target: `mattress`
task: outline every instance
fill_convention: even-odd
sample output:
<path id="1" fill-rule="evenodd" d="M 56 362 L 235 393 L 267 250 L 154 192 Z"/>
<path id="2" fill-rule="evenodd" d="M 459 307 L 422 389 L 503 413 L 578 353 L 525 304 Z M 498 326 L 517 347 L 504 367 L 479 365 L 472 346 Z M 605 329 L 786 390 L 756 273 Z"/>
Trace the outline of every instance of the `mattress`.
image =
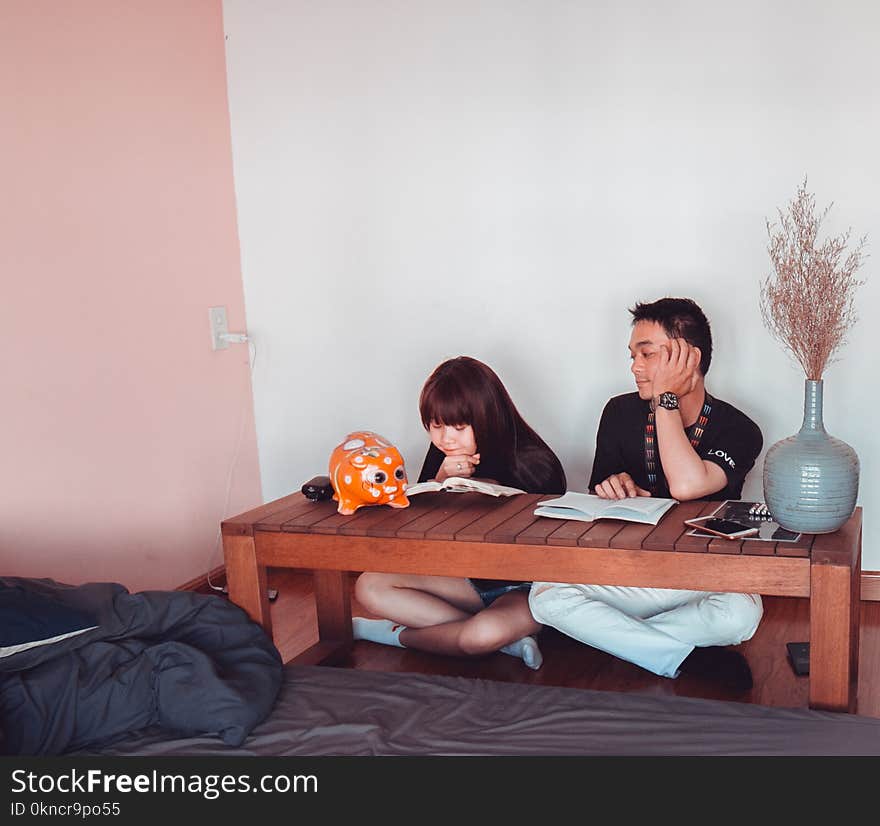
<path id="1" fill-rule="evenodd" d="M 451 676 L 380 672 L 327 667 L 286 665 L 282 686 L 272 711 L 239 746 L 227 746 L 216 736 L 174 737 L 151 727 L 98 748 L 76 750 L 69 755 L 172 756 L 508 755 L 677 756 L 880 755 L 880 719 L 857 715 L 713 700 L 510 683 Z"/>

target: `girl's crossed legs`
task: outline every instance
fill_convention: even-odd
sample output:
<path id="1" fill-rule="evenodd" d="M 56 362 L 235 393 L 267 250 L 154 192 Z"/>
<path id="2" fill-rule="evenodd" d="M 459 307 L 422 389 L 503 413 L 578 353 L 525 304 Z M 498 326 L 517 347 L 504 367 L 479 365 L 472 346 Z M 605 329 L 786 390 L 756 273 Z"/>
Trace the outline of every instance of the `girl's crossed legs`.
<path id="1" fill-rule="evenodd" d="M 543 626 L 534 620 L 529 608 L 527 590 L 513 590 L 503 594 L 486 606 L 474 586 L 465 578 L 367 572 L 361 575 L 356 584 L 356 598 L 371 613 L 387 618 L 391 623 L 354 618 L 355 637 L 413 648 L 427 652 L 452 656 L 482 656 L 501 650 L 514 656 L 520 656 L 529 667 L 538 669 L 543 659 L 533 637 Z"/>

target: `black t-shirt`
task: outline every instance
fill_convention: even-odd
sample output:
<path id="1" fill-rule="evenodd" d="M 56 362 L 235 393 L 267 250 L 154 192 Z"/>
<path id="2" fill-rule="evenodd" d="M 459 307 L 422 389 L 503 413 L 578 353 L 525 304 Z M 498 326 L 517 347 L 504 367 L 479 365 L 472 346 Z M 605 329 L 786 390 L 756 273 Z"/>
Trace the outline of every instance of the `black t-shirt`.
<path id="1" fill-rule="evenodd" d="M 646 490 L 650 489 L 645 460 L 645 429 L 650 402 L 641 399 L 637 392 L 611 398 L 604 408 L 597 434 L 595 456 L 589 486 L 590 490 L 613 474 L 624 472 L 630 474 L 636 484 Z M 696 450 L 701 459 L 713 462 L 724 470 L 728 483 L 722 490 L 702 498 L 710 500 L 740 499 L 745 477 L 754 465 L 763 445 L 763 439 L 760 429 L 750 418 L 733 406 L 717 398 L 711 397 L 711 411 L 708 423 Z M 671 497 L 657 449 L 657 483 L 654 495 L 660 497 Z M 687 431 L 690 438 L 691 427 Z"/>

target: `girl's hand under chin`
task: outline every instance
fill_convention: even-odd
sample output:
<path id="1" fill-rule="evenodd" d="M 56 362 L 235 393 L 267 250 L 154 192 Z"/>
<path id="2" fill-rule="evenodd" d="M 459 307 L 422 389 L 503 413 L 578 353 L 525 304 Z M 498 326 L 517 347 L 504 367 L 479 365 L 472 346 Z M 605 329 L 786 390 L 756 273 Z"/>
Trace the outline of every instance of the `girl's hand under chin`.
<path id="1" fill-rule="evenodd" d="M 450 454 L 446 456 L 441 464 L 436 476 L 436 481 L 441 482 L 447 478 L 452 476 L 468 478 L 474 476 L 481 457 L 478 452 L 472 455 L 461 454 L 463 455 Z"/>

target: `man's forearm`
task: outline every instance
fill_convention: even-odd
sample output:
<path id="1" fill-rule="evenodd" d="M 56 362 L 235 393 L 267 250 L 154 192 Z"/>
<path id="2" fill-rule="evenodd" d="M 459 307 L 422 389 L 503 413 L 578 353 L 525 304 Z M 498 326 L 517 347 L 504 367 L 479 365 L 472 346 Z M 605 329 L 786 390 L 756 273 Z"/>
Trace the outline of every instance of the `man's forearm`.
<path id="1" fill-rule="evenodd" d="M 658 407 L 655 413 L 655 421 L 658 449 L 663 470 L 672 497 L 681 501 L 697 499 L 721 490 L 725 485 L 725 474 L 717 465 L 703 461 L 694 449 L 687 436 L 679 410 L 669 410 Z"/>

